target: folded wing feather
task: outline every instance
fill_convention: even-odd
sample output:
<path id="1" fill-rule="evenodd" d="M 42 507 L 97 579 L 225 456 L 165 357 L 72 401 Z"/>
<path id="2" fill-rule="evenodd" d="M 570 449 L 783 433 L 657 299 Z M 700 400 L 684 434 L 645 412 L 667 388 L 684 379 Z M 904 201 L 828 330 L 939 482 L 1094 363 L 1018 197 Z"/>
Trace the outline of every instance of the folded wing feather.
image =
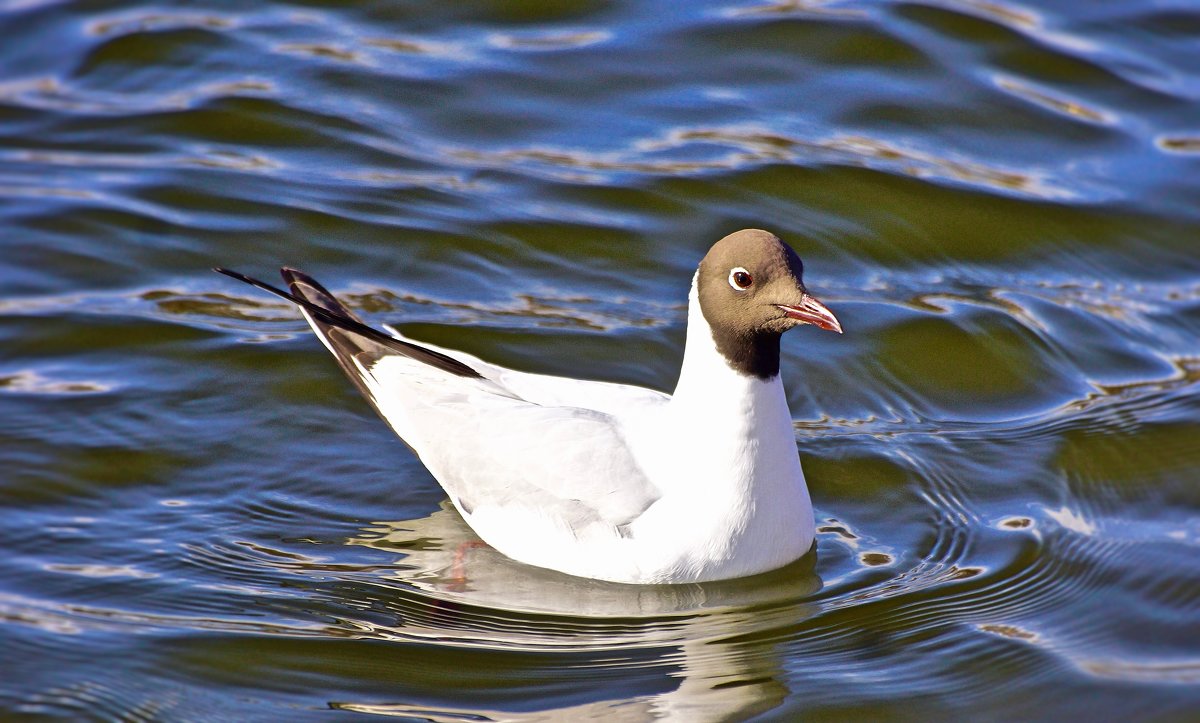
<path id="1" fill-rule="evenodd" d="M 317 282 L 299 271 L 287 268 L 282 272 L 293 294 L 328 313 L 323 315 L 301 306 L 304 315 L 345 372 L 376 409 L 417 454 L 467 516 L 486 508 L 513 510 L 539 515 L 579 536 L 624 534 L 627 526 L 659 498 L 659 492 L 642 471 L 626 442 L 616 410 L 665 402 L 665 394 L 637 387 L 523 373 L 492 365 L 459 352 L 414 343 L 397 334 L 393 344 L 359 331 L 360 320 Z M 336 324 L 341 317 L 354 324 Z"/>

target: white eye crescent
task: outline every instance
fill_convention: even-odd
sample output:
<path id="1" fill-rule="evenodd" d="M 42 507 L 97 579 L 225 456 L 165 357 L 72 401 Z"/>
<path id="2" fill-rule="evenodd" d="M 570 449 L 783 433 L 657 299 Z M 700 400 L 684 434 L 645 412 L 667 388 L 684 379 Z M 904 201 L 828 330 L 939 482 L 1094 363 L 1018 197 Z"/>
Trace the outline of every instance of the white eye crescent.
<path id="1" fill-rule="evenodd" d="M 733 289 L 740 292 L 748 289 L 753 283 L 753 277 L 744 267 L 736 267 L 731 270 L 728 278 L 728 282 Z"/>

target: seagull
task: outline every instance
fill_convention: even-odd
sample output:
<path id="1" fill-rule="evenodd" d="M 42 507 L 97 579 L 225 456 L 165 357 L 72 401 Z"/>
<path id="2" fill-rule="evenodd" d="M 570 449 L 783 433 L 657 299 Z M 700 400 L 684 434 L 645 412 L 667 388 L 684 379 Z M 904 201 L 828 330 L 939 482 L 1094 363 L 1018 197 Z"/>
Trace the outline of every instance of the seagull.
<path id="1" fill-rule="evenodd" d="M 814 543 L 815 523 L 780 371 L 780 339 L 786 330 L 805 324 L 840 333 L 843 327 L 831 311 L 804 287 L 802 261 L 792 248 L 771 232 L 748 228 L 718 240 L 701 261 L 691 283 L 684 357 L 674 394 L 631 385 L 529 373 L 505 368 L 456 350 L 416 342 L 387 326 L 388 334 L 367 325 L 313 278 L 293 268 L 280 269 L 289 292 L 223 267 L 214 270 L 294 302 L 348 377 L 440 483 L 458 512 L 483 541 L 513 560 L 578 576 L 631 584 L 691 583 L 743 577 L 783 567 L 805 555 Z"/>

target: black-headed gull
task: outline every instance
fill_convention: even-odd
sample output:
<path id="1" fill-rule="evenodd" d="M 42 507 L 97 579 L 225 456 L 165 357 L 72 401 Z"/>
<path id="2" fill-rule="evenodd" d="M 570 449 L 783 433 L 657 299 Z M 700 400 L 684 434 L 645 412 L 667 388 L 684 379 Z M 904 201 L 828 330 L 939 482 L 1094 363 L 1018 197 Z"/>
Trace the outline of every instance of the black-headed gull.
<path id="1" fill-rule="evenodd" d="M 684 583 L 741 577 L 781 567 L 803 556 L 814 543 L 814 519 L 780 373 L 781 333 L 804 323 L 841 333 L 841 323 L 803 286 L 801 258 L 773 233 L 745 229 L 719 240 L 701 261 L 691 286 L 685 351 L 679 381 L 672 395 L 636 386 L 527 373 L 494 365 L 462 352 L 421 343 L 370 328 L 316 281 L 293 268 L 281 271 L 291 293 L 226 269 L 216 270 L 294 302 L 349 377 L 434 475 L 468 524 L 490 545 L 518 561 L 581 576 L 627 583 Z"/>

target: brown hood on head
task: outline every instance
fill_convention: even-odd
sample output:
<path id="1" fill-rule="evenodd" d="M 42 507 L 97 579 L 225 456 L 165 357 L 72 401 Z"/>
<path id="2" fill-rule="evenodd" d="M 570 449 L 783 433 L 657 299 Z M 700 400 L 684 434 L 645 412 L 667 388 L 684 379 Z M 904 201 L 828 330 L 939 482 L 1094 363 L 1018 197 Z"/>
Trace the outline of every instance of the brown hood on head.
<path id="1" fill-rule="evenodd" d="M 782 333 L 801 324 L 811 324 L 841 333 L 841 326 L 835 316 L 803 287 L 803 263 L 798 255 L 775 235 L 762 230 L 750 229 L 736 232 L 718 241 L 700 263 L 697 278 L 697 290 L 701 311 L 711 328 L 717 348 L 733 368 L 743 373 L 767 379 L 779 373 L 779 343 Z"/>

